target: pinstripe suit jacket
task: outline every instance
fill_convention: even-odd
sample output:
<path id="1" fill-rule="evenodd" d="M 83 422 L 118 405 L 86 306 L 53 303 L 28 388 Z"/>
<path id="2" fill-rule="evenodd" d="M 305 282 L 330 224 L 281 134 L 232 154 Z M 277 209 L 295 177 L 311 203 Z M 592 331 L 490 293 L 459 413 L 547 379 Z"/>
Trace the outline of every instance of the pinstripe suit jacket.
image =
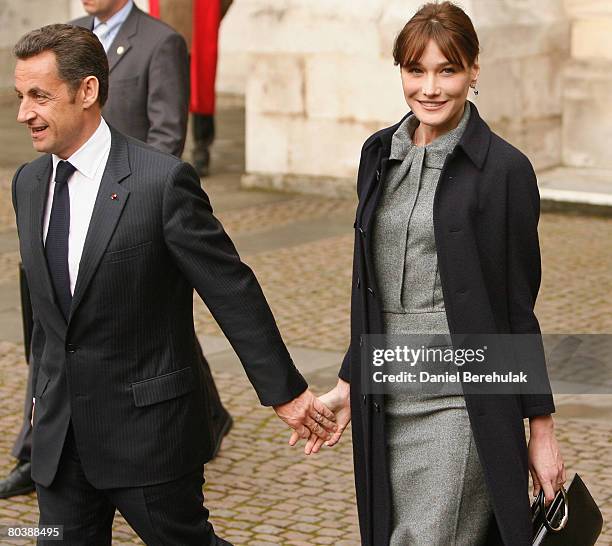
<path id="1" fill-rule="evenodd" d="M 51 169 L 51 158 L 47 155 L 19 168 L 13 180 L 13 200 L 16 211 L 21 255 L 30 290 L 36 320 L 33 344 L 33 389 L 36 399 L 32 452 L 32 477 L 47 487 L 54 479 L 68 425 L 72 421 L 77 447 L 86 476 L 97 488 L 132 487 L 172 480 L 202 464 L 209 447 L 203 429 L 210 425 L 201 384 L 193 321 L 193 288 L 202 297 L 238 354 L 263 405 L 274 405 L 291 400 L 306 388 L 305 381 L 293 365 L 259 285 L 252 271 L 242 261 L 217 219 L 193 169 L 180 160 L 111 129 L 112 145 L 87 235 L 68 322 L 56 304 L 42 244 L 42 221 Z"/>

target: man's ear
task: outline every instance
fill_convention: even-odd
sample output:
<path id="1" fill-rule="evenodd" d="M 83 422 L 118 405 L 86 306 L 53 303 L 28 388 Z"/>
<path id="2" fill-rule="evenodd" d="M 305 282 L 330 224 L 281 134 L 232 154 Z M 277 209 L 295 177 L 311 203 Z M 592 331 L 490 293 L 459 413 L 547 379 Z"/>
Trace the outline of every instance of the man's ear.
<path id="1" fill-rule="evenodd" d="M 82 105 L 85 110 L 97 103 L 99 91 L 99 83 L 98 79 L 94 76 L 87 76 L 82 82 L 80 91 L 82 98 Z"/>

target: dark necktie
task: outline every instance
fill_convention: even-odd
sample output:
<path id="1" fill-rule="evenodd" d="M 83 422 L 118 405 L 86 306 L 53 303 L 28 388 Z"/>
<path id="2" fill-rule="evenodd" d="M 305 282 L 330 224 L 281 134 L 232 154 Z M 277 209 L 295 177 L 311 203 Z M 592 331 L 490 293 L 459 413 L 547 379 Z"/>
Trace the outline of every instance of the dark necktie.
<path id="1" fill-rule="evenodd" d="M 68 249 L 70 222 L 70 208 L 69 191 L 67 182 L 76 169 L 73 165 L 66 161 L 60 161 L 56 167 L 55 186 L 52 206 L 45 245 L 45 253 L 58 304 L 64 316 L 68 321 L 72 297 L 70 289 L 70 280 L 68 260 Z"/>

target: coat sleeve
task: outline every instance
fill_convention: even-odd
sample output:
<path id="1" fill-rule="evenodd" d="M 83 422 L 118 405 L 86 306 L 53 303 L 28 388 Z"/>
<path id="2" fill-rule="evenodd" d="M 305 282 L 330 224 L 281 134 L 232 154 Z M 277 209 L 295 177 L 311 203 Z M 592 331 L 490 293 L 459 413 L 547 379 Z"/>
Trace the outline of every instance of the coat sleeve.
<path id="1" fill-rule="evenodd" d="M 283 342 L 273 316 L 258 282 L 252 270 L 242 262 L 232 242 L 213 213 L 208 197 L 201 188 L 196 173 L 190 165 L 180 162 L 168 175 L 164 189 L 163 206 L 163 225 L 165 242 L 177 265 L 201 297 L 236 352 L 263 405 L 270 406 L 288 402 L 303 392 L 307 387 L 307 383 L 295 367 Z"/>
<path id="2" fill-rule="evenodd" d="M 536 377 L 541 391 L 536 394 L 521 394 L 521 405 L 524 418 L 554 413 L 555 409 L 547 373 L 544 352 L 540 337 L 540 328 L 534 310 L 541 279 L 541 261 L 538 234 L 537 230 L 540 211 L 540 201 L 536 178 L 532 165 L 526 157 L 521 155 L 520 160 L 512 162 L 513 166 L 508 178 L 507 219 L 508 246 L 507 251 L 507 274 L 509 321 L 512 334 L 530 334 L 528 341 L 515 344 L 519 349 L 516 357 L 523 360 L 520 365 L 529 367 L 528 371 L 532 377 Z"/>
<path id="3" fill-rule="evenodd" d="M 353 329 L 351 324 L 351 337 L 348 348 L 342 362 L 338 375 L 340 379 L 350 383 L 351 379 L 351 362 L 356 353 L 358 340 L 353 339 Z M 351 323 L 354 320 L 353 313 L 358 313 L 357 304 L 357 300 L 358 294 L 355 292 L 358 290 L 357 281 L 358 272 L 357 270 L 358 250 L 357 246 L 358 242 L 357 237 L 355 237 L 351 287 Z"/>
<path id="4" fill-rule="evenodd" d="M 356 234 L 354 246 L 351 288 L 351 337 L 348 348 L 343 359 L 338 375 L 340 379 L 350 383 L 351 371 L 351 361 L 354 359 L 359 347 L 359 340 L 354 338 L 355 333 L 352 324 L 359 316 L 358 299 L 360 293 L 356 292 L 360 289 L 357 285 L 359 251 L 358 247 L 359 241 Z M 356 186 L 358 201 L 361 197 L 363 180 L 363 173 L 365 161 L 365 157 L 368 148 L 374 137 L 370 137 L 364 144 L 361 151 Z"/>
<path id="5" fill-rule="evenodd" d="M 180 34 L 174 33 L 169 35 L 157 45 L 151 58 L 148 73 L 147 113 L 150 127 L 146 139 L 147 143 L 160 150 L 179 157 L 182 153 L 186 137 L 188 113 L 189 89 L 189 63 L 186 42 Z"/>

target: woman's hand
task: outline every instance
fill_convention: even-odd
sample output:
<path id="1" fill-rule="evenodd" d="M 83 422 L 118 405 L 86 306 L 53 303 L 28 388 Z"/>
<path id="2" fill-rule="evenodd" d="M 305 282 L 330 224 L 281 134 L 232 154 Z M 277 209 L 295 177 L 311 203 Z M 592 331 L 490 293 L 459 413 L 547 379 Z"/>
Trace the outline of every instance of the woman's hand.
<path id="1" fill-rule="evenodd" d="M 552 502 L 556 493 L 566 481 L 566 474 L 564 464 L 554 432 L 554 422 L 551 415 L 530 418 L 530 438 L 528 448 L 529 467 L 534 486 L 533 494 L 536 498 L 542 488 L 545 495 L 545 504 Z"/>
<path id="2" fill-rule="evenodd" d="M 309 436 L 304 449 L 305 454 L 317 453 L 323 444 L 332 447 L 338 442 L 351 419 L 350 400 L 350 384 L 340 379 L 335 388 L 320 397 L 319 400 L 323 403 L 335 414 L 337 429 L 327 441 L 314 435 Z M 299 439 L 299 435 L 294 431 L 289 441 L 290 446 L 295 445 Z"/>

